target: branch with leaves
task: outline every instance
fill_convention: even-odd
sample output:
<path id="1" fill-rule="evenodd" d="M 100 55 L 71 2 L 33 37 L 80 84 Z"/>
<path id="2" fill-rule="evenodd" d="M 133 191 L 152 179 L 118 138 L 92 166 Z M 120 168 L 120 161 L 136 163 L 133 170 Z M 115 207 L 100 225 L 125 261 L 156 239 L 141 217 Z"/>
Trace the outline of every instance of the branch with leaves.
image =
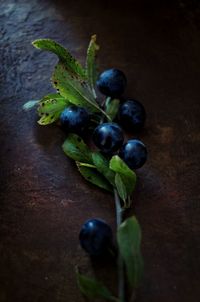
<path id="1" fill-rule="evenodd" d="M 69 133 L 62 147 L 65 154 L 70 158 L 75 161 L 78 170 L 85 179 L 91 183 L 113 194 L 116 207 L 117 237 L 118 259 L 117 263 L 119 279 L 118 290 L 118 297 L 116 297 L 100 282 L 83 275 L 77 270 L 77 279 L 79 288 L 83 295 L 94 301 L 95 297 L 110 301 L 121 302 L 126 302 L 125 289 L 125 280 L 128 279 L 128 284 L 134 293 L 140 282 L 143 270 L 143 263 L 140 246 L 141 242 L 141 231 L 140 226 L 135 216 L 130 217 L 125 220 L 123 218 L 124 211 L 131 206 L 131 197 L 136 184 L 136 173 L 116 154 L 109 158 L 100 152 L 89 148 L 81 137 L 74 133 Z M 101 115 L 100 120 L 113 121 L 117 114 L 120 102 L 119 99 L 107 97 L 104 108 L 98 103 L 95 89 L 95 85 L 97 77 L 96 58 L 96 54 L 99 48 L 96 42 L 96 35 L 93 35 L 88 47 L 85 68 L 62 46 L 50 39 L 40 39 L 33 42 L 33 46 L 41 50 L 50 51 L 58 56 L 59 61 L 55 67 L 51 80 L 53 86 L 57 91 L 57 93 L 48 94 L 40 100 L 32 100 L 26 103 L 23 107 L 26 111 L 36 106 L 39 118 L 38 123 L 41 125 L 47 125 L 58 121 L 63 110 L 73 104 L 74 105 L 86 108 L 93 115 Z"/>

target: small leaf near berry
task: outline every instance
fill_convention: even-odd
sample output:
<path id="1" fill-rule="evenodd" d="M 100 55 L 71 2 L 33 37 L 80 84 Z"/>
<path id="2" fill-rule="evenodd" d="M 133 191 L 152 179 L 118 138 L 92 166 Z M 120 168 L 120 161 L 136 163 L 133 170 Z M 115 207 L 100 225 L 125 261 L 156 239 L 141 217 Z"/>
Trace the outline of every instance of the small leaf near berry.
<path id="1" fill-rule="evenodd" d="M 84 142 L 82 138 L 75 134 L 69 134 L 62 147 L 65 154 L 72 159 L 76 161 L 90 164 L 94 164 L 93 163 L 91 155 L 91 152 L 87 145 Z"/>
<path id="2" fill-rule="evenodd" d="M 101 298 L 109 301 L 120 302 L 119 299 L 118 299 L 112 295 L 110 291 L 100 282 L 94 279 L 88 277 L 82 274 L 80 274 L 77 270 L 76 274 L 77 278 L 77 282 L 80 290 L 82 294 L 88 298 L 93 299 L 97 298 Z"/>
<path id="3" fill-rule="evenodd" d="M 45 125 L 50 124 L 54 122 L 59 119 L 61 113 L 65 108 L 69 106 L 69 101 L 62 97 L 58 94 L 50 94 L 42 98 L 38 104 L 38 109 L 37 107 L 38 114 L 40 117 L 39 121 L 37 122 L 41 125 Z"/>
<path id="4" fill-rule="evenodd" d="M 81 165 L 77 162 L 77 166 L 79 171 L 81 174 L 86 180 L 99 187 L 110 192 L 113 192 L 112 187 L 104 176 L 95 169 L 93 168 L 88 167 Z"/>

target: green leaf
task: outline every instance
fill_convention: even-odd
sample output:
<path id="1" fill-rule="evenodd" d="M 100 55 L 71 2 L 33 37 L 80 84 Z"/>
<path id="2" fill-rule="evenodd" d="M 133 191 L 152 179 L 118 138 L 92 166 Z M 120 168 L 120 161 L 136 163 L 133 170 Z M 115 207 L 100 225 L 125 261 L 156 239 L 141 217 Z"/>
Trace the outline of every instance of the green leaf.
<path id="1" fill-rule="evenodd" d="M 106 110 L 105 110 L 108 116 L 109 116 L 112 121 L 114 120 L 118 112 L 120 104 L 120 100 L 118 99 L 112 99 L 109 97 L 108 96 L 106 103 Z"/>
<path id="2" fill-rule="evenodd" d="M 46 96 L 41 100 L 40 100 L 38 108 L 38 115 L 41 117 L 39 121 L 37 122 L 41 125 L 45 125 L 50 124 L 57 120 L 60 116 L 61 112 L 70 104 L 69 101 L 62 97 L 58 94 L 50 94 Z"/>
<path id="3" fill-rule="evenodd" d="M 125 266 L 129 283 L 131 287 L 137 288 L 141 280 L 141 279 L 143 272 L 143 259 L 141 253 L 140 247 L 141 243 L 141 229 L 139 224 L 135 216 L 132 216 L 124 221 L 118 228 L 117 233 L 117 240 L 120 254 L 125 264 Z"/>
<path id="4" fill-rule="evenodd" d="M 62 46 L 56 42 L 50 39 L 39 39 L 34 41 L 33 40 L 32 45 L 35 47 L 39 49 L 52 52 L 58 56 L 58 57 L 63 63 L 69 71 L 78 75 L 83 79 L 87 78 L 86 77 L 84 68 L 81 65 L 70 53 L 69 51 Z"/>
<path id="5" fill-rule="evenodd" d="M 127 177 L 134 178 L 135 178 L 135 174 L 127 165 L 118 155 L 115 155 L 111 158 L 110 163 L 110 167 L 113 171 L 121 173 L 125 175 L 127 175 Z"/>
<path id="6" fill-rule="evenodd" d="M 111 183 L 111 185 L 115 186 L 115 174 L 109 167 L 109 161 L 99 152 L 93 152 L 92 155 L 93 162 L 99 172 L 103 174 L 106 179 Z"/>
<path id="7" fill-rule="evenodd" d="M 99 49 L 99 45 L 96 44 L 96 35 L 92 35 L 91 40 L 89 44 L 87 52 L 86 65 L 86 73 L 89 84 L 93 92 L 95 98 L 96 96 L 95 89 L 94 89 L 97 78 L 97 71 L 95 59 L 96 59 L 96 53 Z"/>
<path id="8" fill-rule="evenodd" d="M 40 100 L 31 100 L 27 102 L 23 105 L 22 109 L 23 107 L 23 110 L 27 111 L 30 110 L 38 104 Z"/>
<path id="9" fill-rule="evenodd" d="M 69 134 L 67 138 L 62 146 L 64 153 L 69 157 L 76 161 L 79 161 L 84 163 L 93 164 L 92 158 L 91 156 L 91 152 L 87 145 L 86 145 L 82 139 L 82 138 L 75 134 Z"/>
<path id="10" fill-rule="evenodd" d="M 136 175 L 134 171 L 129 168 L 126 164 L 119 156 L 116 155 L 112 157 L 110 161 L 110 169 L 114 171 L 120 175 L 123 182 L 126 187 L 127 194 L 130 195 L 133 191 L 135 187 L 136 181 Z"/>
<path id="11" fill-rule="evenodd" d="M 87 297 L 91 299 L 100 298 L 110 301 L 114 301 L 118 302 L 120 301 L 111 294 L 111 293 L 102 283 L 77 272 L 77 280 L 79 288 L 82 294 Z"/>
<path id="12" fill-rule="evenodd" d="M 62 62 L 60 62 L 56 65 L 52 78 L 52 82 L 54 86 L 59 92 L 62 96 L 69 100 L 72 103 L 78 106 L 87 107 L 90 111 L 95 112 L 102 111 L 101 109 L 95 100 L 90 88 L 87 82 L 81 79 L 69 71 L 66 67 Z"/>
<path id="13" fill-rule="evenodd" d="M 108 181 L 107 181 L 105 177 L 101 176 L 103 175 L 98 172 L 98 171 L 93 168 L 87 167 L 80 165 L 77 161 L 77 166 L 79 170 L 79 171 L 84 178 L 88 181 L 97 186 L 110 192 L 112 192 L 113 191 L 111 186 Z"/>
<path id="14" fill-rule="evenodd" d="M 128 196 L 127 193 L 126 186 L 125 186 L 121 177 L 119 173 L 116 173 L 115 178 L 115 183 L 118 193 L 120 197 L 124 202 L 125 204 L 126 202 L 126 200 Z"/>

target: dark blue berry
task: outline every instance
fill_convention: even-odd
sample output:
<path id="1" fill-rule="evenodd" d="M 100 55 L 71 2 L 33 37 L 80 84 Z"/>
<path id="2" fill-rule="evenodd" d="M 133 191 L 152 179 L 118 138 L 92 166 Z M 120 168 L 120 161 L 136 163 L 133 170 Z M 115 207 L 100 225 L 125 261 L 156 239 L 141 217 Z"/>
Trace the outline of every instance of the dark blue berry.
<path id="1" fill-rule="evenodd" d="M 80 243 L 83 249 L 92 256 L 100 256 L 106 254 L 111 247 L 112 245 L 112 231 L 110 227 L 107 223 L 100 219 L 95 218 L 97 219 L 91 219 L 85 222 L 82 227 L 79 236 Z"/>
<path id="2" fill-rule="evenodd" d="M 118 124 L 114 123 L 103 123 L 96 127 L 93 134 L 93 140 L 96 146 L 102 151 L 106 153 L 111 153 L 116 151 L 122 146 L 124 138 L 122 130 Z"/>
<path id="3" fill-rule="evenodd" d="M 62 128 L 68 133 L 74 133 L 81 134 L 82 132 L 87 126 L 89 122 L 90 117 L 88 112 L 85 108 L 76 106 L 75 105 L 71 105 L 65 109 L 64 110 L 61 114 L 60 119 Z"/>
<path id="4" fill-rule="evenodd" d="M 113 97 L 118 97 L 122 95 L 125 89 L 126 85 L 127 82 L 126 77 L 123 72 L 117 69 L 113 68 L 114 69 L 109 69 L 100 74 L 100 75 L 97 81 L 97 86 L 101 93 L 102 93 L 105 95 Z"/>
<path id="5" fill-rule="evenodd" d="M 130 99 L 121 104 L 118 115 L 119 121 L 123 128 L 129 132 L 136 132 L 140 131 L 143 127 L 145 122 L 146 117 L 146 113 L 144 108 L 142 104 L 139 102 L 135 100 L 132 100 Z"/>
<path id="6" fill-rule="evenodd" d="M 132 139 L 132 140 L 127 141 L 127 143 L 123 145 L 120 151 L 119 155 L 131 169 L 137 169 L 143 166 L 147 159 L 147 151 L 146 147 L 141 141 L 136 139 Z"/>

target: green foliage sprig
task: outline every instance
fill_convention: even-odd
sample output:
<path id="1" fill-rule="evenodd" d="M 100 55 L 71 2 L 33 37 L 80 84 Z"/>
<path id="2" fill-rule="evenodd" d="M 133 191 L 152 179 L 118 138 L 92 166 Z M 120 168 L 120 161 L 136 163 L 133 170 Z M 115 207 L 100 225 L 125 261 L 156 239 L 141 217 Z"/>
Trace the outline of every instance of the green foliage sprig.
<path id="1" fill-rule="evenodd" d="M 138 287 L 143 271 L 143 261 L 140 248 L 141 240 L 141 231 L 140 226 L 135 216 L 130 217 L 123 221 L 123 214 L 126 208 L 131 207 L 131 197 L 136 184 L 136 175 L 119 156 L 115 155 L 109 160 L 99 152 L 91 150 L 86 144 L 80 136 L 71 133 L 67 137 L 62 146 L 64 153 L 70 158 L 75 161 L 78 170 L 85 179 L 94 185 L 114 194 L 116 207 L 117 232 L 118 258 L 119 288 L 119 297 L 116 297 L 100 282 L 83 275 L 77 270 L 77 279 L 78 285 L 82 294 L 90 299 L 101 298 L 105 300 L 119 302 L 125 302 L 124 283 L 125 279 L 124 272 L 125 271 L 130 288 L 134 290 Z M 97 101 L 95 86 L 97 75 L 96 58 L 96 54 L 99 49 L 96 39 L 96 35 L 93 35 L 88 47 L 85 68 L 71 55 L 69 51 L 55 41 L 48 39 L 40 39 L 33 42 L 33 46 L 39 49 L 52 52 L 58 56 L 59 61 L 56 65 L 52 77 L 52 86 L 57 89 L 57 93 L 48 94 L 40 100 L 32 100 L 23 105 L 23 109 L 26 111 L 36 106 L 39 118 L 38 123 L 41 125 L 47 125 L 59 120 L 61 112 L 71 104 L 87 108 L 92 113 L 101 113 L 103 120 L 112 121 L 115 117 L 119 107 L 119 100 L 107 98 L 104 110 Z"/>

